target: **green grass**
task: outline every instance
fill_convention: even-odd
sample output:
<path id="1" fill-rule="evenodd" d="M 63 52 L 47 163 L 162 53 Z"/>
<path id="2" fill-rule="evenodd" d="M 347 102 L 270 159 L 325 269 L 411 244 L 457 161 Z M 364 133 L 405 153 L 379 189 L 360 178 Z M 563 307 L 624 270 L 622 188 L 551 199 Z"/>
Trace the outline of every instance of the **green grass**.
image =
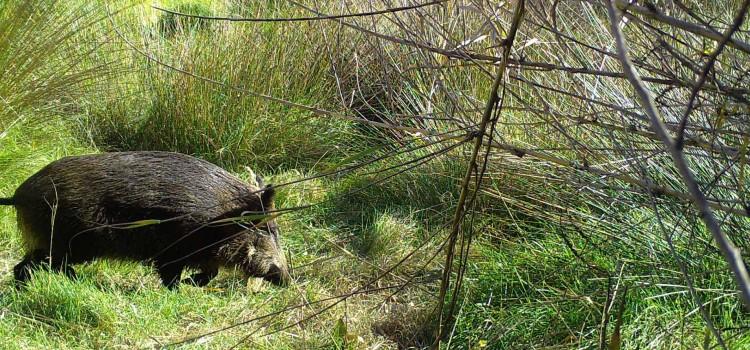
<path id="1" fill-rule="evenodd" d="M 398 216 L 416 209 L 403 206 L 393 206 L 393 212 L 354 211 L 343 214 L 322 206 L 284 216 L 279 219 L 285 248 L 292 252 L 296 283 L 285 290 L 254 280 L 248 287 L 234 271 L 224 271 L 204 289 L 184 286 L 174 293 L 163 288 L 151 268 L 140 264 L 105 260 L 77 266 L 78 280 L 72 281 L 61 275 L 39 271 L 27 288 L 16 291 L 12 284 L 12 266 L 20 260 L 22 253 L 19 234 L 15 226 L 13 209 L 4 206 L 0 212 L 2 260 L 6 273 L 0 286 L 0 304 L 5 315 L 0 324 L 4 347 L 51 348 L 151 347 L 170 343 L 299 304 L 312 303 L 269 320 L 255 322 L 185 345 L 190 349 L 196 344 L 209 348 L 225 348 L 233 345 L 250 332 L 261 334 L 294 324 L 335 301 L 314 303 L 319 300 L 350 292 L 382 273 L 383 268 L 411 249 L 416 241 L 423 239 L 425 228 L 409 217 Z M 324 314 L 305 323 L 304 327 L 292 327 L 284 332 L 262 337 L 253 337 L 251 347 L 264 349 L 329 348 L 346 341 L 351 346 L 394 344 L 419 329 L 418 319 L 402 320 L 405 307 L 411 317 L 424 307 L 400 306 L 426 297 L 423 291 L 410 287 L 404 292 L 411 297 L 381 303 L 391 292 L 386 290 L 355 296 L 333 307 Z M 62 124 L 38 129 L 16 129 L 5 138 L 0 159 L 7 159 L 2 174 L 2 194 L 8 194 L 26 177 L 50 161 L 66 155 L 97 151 L 83 145 Z M 334 183 L 322 180 L 312 180 L 280 190 L 277 203 L 280 208 L 317 202 L 335 194 Z M 396 270 L 400 277 L 387 277 L 379 283 L 394 285 L 410 274 L 423 259 L 419 258 Z M 297 169 L 267 176 L 267 181 L 279 183 L 303 176 Z M 350 223 L 361 217 L 369 217 L 374 223 L 364 226 Z M 341 219 L 342 215 L 351 217 L 338 225 L 321 223 Z M 346 325 L 346 334 L 340 335 L 340 323 Z M 363 249 L 364 241 L 376 243 Z M 377 196 L 377 188 L 368 195 Z"/>
<path id="2" fill-rule="evenodd" d="M 378 131 L 331 116 L 321 116 L 257 96 L 263 94 L 350 115 L 394 121 L 398 113 L 421 113 L 427 104 L 444 113 L 458 95 L 461 108 L 476 108 L 487 95 L 490 81 L 482 70 L 463 68 L 433 74 L 406 68 L 421 64 L 447 64 L 447 60 L 415 54 L 412 48 L 375 43 L 350 31 L 339 32 L 336 23 L 226 23 L 181 20 L 132 0 L 111 5 L 43 6 L 38 14 L 9 11 L 15 7 L 2 2 L 2 17 L 65 18 L 89 9 L 94 15 L 89 26 L 67 24 L 45 29 L 42 22 L 4 22 L 19 29 L 14 35 L 0 36 L 0 68 L 21 60 L 29 70 L 0 70 L 0 122 L 0 196 L 9 196 L 23 180 L 48 163 L 66 155 L 122 150 L 173 150 L 194 155 L 221 165 L 246 180 L 246 165 L 264 176 L 267 183 L 282 184 L 360 164 L 381 155 L 393 156 L 353 170 L 279 187 L 277 208 L 306 207 L 278 217 L 284 248 L 289 252 L 295 283 L 282 289 L 254 280 L 246 283 L 233 271 L 224 271 L 204 289 L 185 286 L 174 292 L 162 288 L 151 268 L 138 263 L 103 260 L 77 266 L 78 280 L 40 270 L 26 289 L 13 289 L 11 270 L 23 254 L 13 208 L 0 207 L 0 348 L 156 348 L 298 305 L 290 310 L 183 344 L 179 348 L 228 348 L 249 336 L 240 347 L 261 349 L 427 347 L 433 341 L 436 318 L 433 314 L 444 257 L 439 250 L 453 216 L 469 148 L 459 147 L 441 157 L 402 174 L 412 160 L 429 155 L 453 140 L 428 147 L 408 133 Z M 471 349 L 544 348 L 599 348 L 603 307 L 615 286 L 628 286 L 624 312 L 617 313 L 622 288 L 608 317 L 607 342 L 621 319 L 623 349 L 701 348 L 705 342 L 715 345 L 685 286 L 677 261 L 666 244 L 657 219 L 644 196 L 618 184 L 600 189 L 601 179 L 527 157 L 495 153 L 473 213 L 474 238 L 463 293 L 457 296 L 457 320 L 443 348 Z M 673 229 L 676 252 L 694 278 L 700 298 L 711 301 L 707 312 L 732 349 L 750 348 L 747 314 L 731 294 L 734 284 L 697 219 L 680 216 L 679 205 L 660 211 L 662 223 Z M 284 2 L 234 1 L 165 1 L 163 7 L 196 14 L 286 17 L 310 15 Z M 555 148 L 566 142 L 546 120 L 534 129 L 512 123 L 541 122 L 527 113 L 507 113 L 498 130 L 504 142 Z M 582 78 L 577 85 L 551 72 L 530 72 L 526 76 L 570 90 L 595 83 Z M 609 139 L 582 127 L 575 134 L 591 146 L 611 147 L 622 135 Z M 579 102 L 549 93 L 544 101 L 553 108 L 578 110 Z M 555 49 L 543 45 L 526 48 L 529 60 L 540 60 Z M 428 125 L 443 131 L 457 127 L 449 122 L 407 120 L 405 125 Z M 164 67 L 164 63 L 214 81 L 209 83 Z M 601 88 L 606 98 L 619 99 L 615 83 Z M 564 148 L 553 154 L 578 161 L 579 153 Z M 541 97 L 525 88 L 512 99 Z M 452 89 L 429 94 L 436 80 Z M 343 299 L 333 297 L 362 289 L 375 290 Z M 345 95 L 359 89 L 369 96 L 339 96 L 339 87 Z M 657 180 L 676 183 L 673 174 L 665 172 Z M 52 82 L 35 90 L 36 76 Z M 157 63 L 136 52 L 131 45 L 163 62 Z M 575 51 L 565 58 L 575 61 L 587 53 Z M 401 290 L 381 288 L 415 281 Z M 109 21 L 103 11 L 122 9 Z M 392 154 L 415 146 L 426 147 L 404 154 Z M 395 24 L 380 24 L 385 32 L 395 31 Z M 590 162 L 612 160 L 599 153 Z M 468 14 L 467 26 L 482 22 Z M 699 176 L 712 176 L 707 165 Z M 743 231 L 732 233 L 741 243 Z M 606 40 L 592 33 L 592 42 Z"/>
<path id="3" fill-rule="evenodd" d="M 546 235 L 537 239 L 508 240 L 500 244 L 484 244 L 478 249 L 482 252 L 469 273 L 472 292 L 462 302 L 461 312 L 455 336 L 457 344 L 484 344 L 491 348 L 503 349 L 512 347 L 564 345 L 571 348 L 594 347 L 599 343 L 599 331 L 609 280 L 589 268 L 566 249 L 560 239 L 554 235 Z M 685 289 L 679 286 L 678 277 L 673 275 L 676 286 L 641 285 L 629 283 L 626 306 L 623 316 L 622 347 L 627 348 L 666 348 L 673 347 L 700 348 L 704 340 L 702 335 L 707 329 L 697 312 L 687 317 L 684 310 L 693 308 L 689 300 L 684 299 Z M 712 318 L 717 327 L 725 328 L 744 323 L 741 311 L 723 307 L 712 312 Z M 639 281 L 639 277 L 656 271 L 638 266 L 627 268 L 630 281 Z M 730 343 L 732 347 L 739 349 L 750 340 L 748 336 L 740 331 Z M 727 281 L 704 281 L 699 285 L 727 285 Z M 609 335 L 618 317 L 614 310 L 610 318 Z M 723 295 L 721 291 L 704 293 L 704 298 L 713 298 Z M 666 284 L 664 276 L 658 280 Z M 720 268 L 720 262 L 713 268 Z"/>
<path id="4" fill-rule="evenodd" d="M 120 78 L 112 89 L 107 89 L 102 100 L 91 105 L 87 120 L 89 137 L 106 150 L 169 150 L 192 154 L 228 167 L 249 166 L 265 172 L 279 168 L 305 168 L 343 153 L 350 126 L 341 120 L 318 117 L 307 111 L 283 106 L 265 99 L 256 94 L 275 96 L 296 103 L 328 108 L 335 95 L 332 84 L 326 77 L 330 67 L 324 57 L 324 40 L 312 36 L 319 31 L 312 31 L 307 38 L 296 37 L 303 26 L 291 23 L 292 29 L 265 23 L 231 26 L 221 22 L 206 24 L 216 30 L 204 30 L 194 25 L 179 25 L 176 33 L 164 36 L 163 23 L 174 21 L 174 15 L 139 6 L 127 9 L 119 15 L 115 27 L 132 46 L 120 41 L 108 46 L 116 59 L 130 62 L 134 69 Z M 205 3 L 173 2 L 171 8 L 191 13 L 208 12 L 210 8 Z M 166 64 L 213 81 L 207 82 L 168 69 Z M 132 45 L 161 62 L 149 61 L 133 50 Z M 233 8 L 228 5 L 216 7 L 215 12 L 228 13 Z"/>

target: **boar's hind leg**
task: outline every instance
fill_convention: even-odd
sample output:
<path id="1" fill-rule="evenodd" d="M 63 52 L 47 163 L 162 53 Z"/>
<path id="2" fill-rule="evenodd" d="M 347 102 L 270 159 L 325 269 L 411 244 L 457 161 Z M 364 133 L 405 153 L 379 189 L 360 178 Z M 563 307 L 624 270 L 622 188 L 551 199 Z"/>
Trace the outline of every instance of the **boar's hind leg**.
<path id="1" fill-rule="evenodd" d="M 192 275 L 188 278 L 182 281 L 183 283 L 190 284 L 195 286 L 202 287 L 208 284 L 213 278 L 217 276 L 218 272 L 218 265 L 213 265 L 208 264 L 201 266 L 201 271 Z"/>
<path id="2" fill-rule="evenodd" d="M 34 250 L 33 252 L 27 253 L 23 260 L 17 264 L 14 268 L 14 276 L 16 287 L 20 287 L 28 281 L 31 277 L 32 270 L 42 264 L 45 259 L 46 261 L 47 253 L 43 250 Z"/>
<path id="3" fill-rule="evenodd" d="M 162 265 L 157 263 L 157 271 L 159 275 L 164 286 L 171 290 L 176 289 L 179 284 L 182 271 L 184 266 L 177 263 L 169 263 Z"/>
<path id="4" fill-rule="evenodd" d="M 50 259 L 47 251 L 43 250 L 35 250 L 26 255 L 23 260 L 14 267 L 14 276 L 17 288 L 19 287 L 31 278 L 32 270 L 41 266 L 47 266 L 47 263 Z M 76 279 L 75 271 L 67 263 L 67 257 L 61 258 L 53 258 L 49 266 L 54 272 L 62 272 L 71 279 Z"/>

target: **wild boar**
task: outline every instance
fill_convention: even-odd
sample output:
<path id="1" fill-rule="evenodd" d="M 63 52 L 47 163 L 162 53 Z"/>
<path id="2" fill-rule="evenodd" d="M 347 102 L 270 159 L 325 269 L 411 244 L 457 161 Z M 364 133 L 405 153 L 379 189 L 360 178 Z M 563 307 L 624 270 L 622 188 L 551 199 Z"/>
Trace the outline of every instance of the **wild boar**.
<path id="1" fill-rule="evenodd" d="M 183 269 L 189 267 L 200 271 L 182 282 L 203 286 L 217 275 L 219 267 L 237 267 L 248 276 L 262 277 L 278 285 L 285 285 L 290 279 L 286 262 L 280 244 L 278 226 L 269 216 L 273 209 L 274 187 L 263 185 L 260 177 L 255 184 L 246 183 L 214 164 L 183 154 L 167 152 L 118 152 L 67 157 L 51 163 L 22 183 L 11 198 L 0 199 L 0 204 L 15 206 L 26 253 L 24 259 L 14 267 L 14 278 L 20 286 L 30 278 L 33 268 L 43 263 L 70 276 L 76 275 L 69 265 L 101 258 L 127 259 L 150 263 L 155 267 L 163 284 L 170 289 L 178 287 Z M 243 225 L 231 219 L 244 215 L 253 219 Z"/>

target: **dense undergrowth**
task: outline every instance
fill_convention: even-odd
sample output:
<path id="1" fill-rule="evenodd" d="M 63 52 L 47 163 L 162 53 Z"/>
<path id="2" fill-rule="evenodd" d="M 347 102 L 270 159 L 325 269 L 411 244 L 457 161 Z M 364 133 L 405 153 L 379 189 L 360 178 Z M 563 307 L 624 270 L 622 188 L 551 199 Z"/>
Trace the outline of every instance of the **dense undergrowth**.
<path id="1" fill-rule="evenodd" d="M 101 3 L 77 7 L 62 1 L 39 7 L 34 1 L 0 2 L 0 187 L 0 194 L 9 196 L 18 184 L 50 161 L 67 155 L 118 150 L 171 150 L 190 154 L 215 162 L 246 178 L 248 166 L 279 186 L 278 208 L 307 207 L 279 217 L 284 244 L 291 258 L 295 284 L 282 290 L 253 280 L 246 285 L 234 271 L 224 271 L 206 288 L 183 287 L 174 292 L 162 288 L 149 267 L 130 262 L 98 261 L 79 267 L 77 281 L 41 271 L 25 290 L 13 289 L 11 268 L 23 256 L 13 208 L 0 208 L 0 272 L 0 345 L 4 348 L 153 348 L 174 345 L 189 348 L 387 348 L 428 347 L 434 339 L 436 327 L 435 307 L 444 259 L 443 244 L 458 197 L 469 149 L 462 133 L 474 125 L 491 84 L 485 64 L 451 67 L 446 59 L 388 42 L 382 43 L 333 21 L 273 23 L 245 23 L 191 19 L 165 13 L 137 2 Z M 644 195 L 621 184 L 599 188 L 599 177 L 510 153 L 494 153 L 464 232 L 473 234 L 463 293 L 457 295 L 456 321 L 442 346 L 446 348 L 595 348 L 613 340 L 616 323 L 625 349 L 709 348 L 717 346 L 685 285 L 679 264 L 686 264 L 714 322 L 731 348 L 750 347 L 747 315 L 736 298 L 732 280 L 698 220 L 681 221 L 679 210 L 649 210 Z M 173 1 L 160 2 L 160 6 L 189 14 L 273 18 L 311 16 L 305 9 L 283 1 Z M 503 142 L 556 150 L 566 143 L 553 136 L 556 124 L 534 119 L 531 112 L 509 110 L 500 127 Z M 577 108 L 579 100 L 537 95 L 519 87 L 508 100 L 544 99 L 547 107 Z M 554 72 L 534 72 L 521 76 L 528 80 L 562 84 Z M 609 146 L 600 134 L 582 129 L 575 132 L 593 146 Z M 466 120 L 440 119 L 458 105 L 474 117 Z M 373 23 L 385 33 L 399 33 L 399 21 Z M 672 227 L 677 255 L 667 245 L 661 225 Z M 545 48 L 524 47 L 528 60 L 545 56 Z M 343 11 L 336 1 L 317 5 L 332 13 Z M 453 138 L 419 134 L 417 128 L 426 128 Z M 601 94 L 624 100 L 618 92 L 601 88 Z M 44 19 L 73 18 L 43 27 Z M 578 150 L 561 149 L 558 154 L 577 157 Z M 748 241 L 741 231 L 731 233 L 742 244 Z M 466 10 L 469 28 L 476 13 Z M 569 52 L 571 62 L 585 53 Z M 397 127 L 376 129 L 371 122 Z M 581 87 L 600 83 L 581 79 Z M 193 338 L 232 325 L 228 330 Z M 340 115 L 362 117 L 364 123 Z M 404 118 L 412 114 L 432 117 Z"/>

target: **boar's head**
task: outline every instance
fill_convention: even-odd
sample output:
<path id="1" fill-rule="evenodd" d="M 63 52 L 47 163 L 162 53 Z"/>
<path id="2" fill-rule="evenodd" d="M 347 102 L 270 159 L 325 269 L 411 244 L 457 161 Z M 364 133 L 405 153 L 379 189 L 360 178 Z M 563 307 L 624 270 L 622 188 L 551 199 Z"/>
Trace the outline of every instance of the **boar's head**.
<path id="1" fill-rule="evenodd" d="M 286 260 L 281 246 L 278 227 L 274 219 L 266 218 L 246 229 L 236 234 L 234 239 L 220 249 L 220 254 L 226 264 L 239 267 L 248 277 L 261 277 L 277 285 L 287 285 L 291 280 Z M 266 186 L 260 196 L 263 207 L 263 212 L 273 211 L 273 203 L 274 189 L 270 186 Z"/>

